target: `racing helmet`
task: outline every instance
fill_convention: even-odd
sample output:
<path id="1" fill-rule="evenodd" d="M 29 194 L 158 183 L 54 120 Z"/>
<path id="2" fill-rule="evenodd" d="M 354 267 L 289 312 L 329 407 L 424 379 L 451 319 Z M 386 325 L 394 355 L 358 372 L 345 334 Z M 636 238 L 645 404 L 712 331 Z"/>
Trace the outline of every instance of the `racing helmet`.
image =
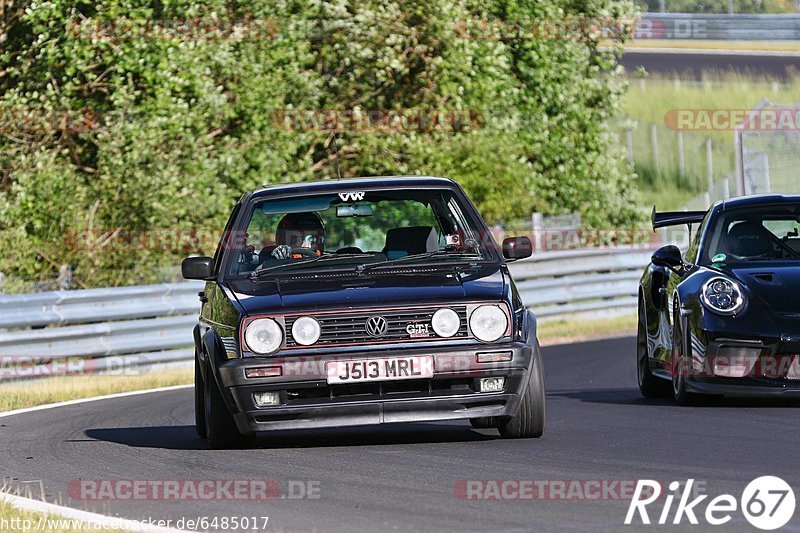
<path id="1" fill-rule="evenodd" d="M 324 253 L 325 231 L 325 227 L 323 221 L 316 212 L 300 212 L 298 213 L 290 213 L 284 216 L 277 225 L 276 238 L 277 243 L 291 246 L 295 248 L 309 248 L 319 254 Z"/>

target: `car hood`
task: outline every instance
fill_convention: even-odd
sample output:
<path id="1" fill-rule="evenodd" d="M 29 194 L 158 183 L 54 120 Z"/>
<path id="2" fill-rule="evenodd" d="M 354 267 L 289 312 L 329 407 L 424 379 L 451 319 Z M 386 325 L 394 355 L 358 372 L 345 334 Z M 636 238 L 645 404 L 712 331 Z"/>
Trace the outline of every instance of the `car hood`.
<path id="1" fill-rule="evenodd" d="M 278 311 L 332 309 L 356 306 L 389 305 L 403 305 L 416 303 L 474 301 L 500 301 L 504 293 L 505 278 L 500 264 L 485 264 L 464 268 L 458 274 L 452 269 L 429 269 L 421 267 L 394 270 L 390 272 L 372 272 L 360 276 L 350 273 L 304 271 L 292 276 L 283 276 L 252 283 L 249 279 L 229 281 L 227 285 L 248 315 Z"/>
<path id="2" fill-rule="evenodd" d="M 754 264 L 733 265 L 721 269 L 747 287 L 750 294 L 758 297 L 766 304 L 777 312 L 784 313 L 800 314 L 798 303 L 800 299 L 800 264 L 784 262 L 765 262 Z"/>

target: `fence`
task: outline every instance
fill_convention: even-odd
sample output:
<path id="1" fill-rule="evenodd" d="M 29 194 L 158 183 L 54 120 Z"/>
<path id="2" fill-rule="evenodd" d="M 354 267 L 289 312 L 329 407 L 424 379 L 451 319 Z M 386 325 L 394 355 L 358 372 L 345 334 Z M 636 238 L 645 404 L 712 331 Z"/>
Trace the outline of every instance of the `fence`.
<path id="1" fill-rule="evenodd" d="M 186 364 L 192 360 L 192 328 L 196 321 L 199 308 L 197 293 L 203 286 L 200 282 L 53 292 L 0 297 L 0 306 L 4 311 L 0 319 L 0 380 L 8 380 L 91 372 L 106 373 L 175 363 Z M 511 269 L 526 306 L 533 307 L 538 316 L 545 319 L 573 316 L 578 313 L 634 312 L 639 278 L 652 253 L 652 246 L 611 251 L 599 249 L 539 253 L 535 258 L 512 263 Z"/>
<path id="2" fill-rule="evenodd" d="M 719 133 L 713 137 L 699 132 L 676 130 L 657 123 L 629 119 L 617 127 L 621 143 L 625 146 L 629 163 L 636 169 L 638 175 L 648 183 L 666 185 L 689 191 L 702 191 L 714 187 L 727 177 L 733 175 L 735 166 L 731 142 L 721 142 Z"/>
<path id="3" fill-rule="evenodd" d="M 703 192 L 684 205 L 684 209 L 693 210 L 707 209 L 714 202 L 734 196 L 769 193 L 800 194 L 800 180 L 797 176 L 797 170 L 800 166 L 800 130 L 797 121 L 793 121 L 792 127 L 765 129 L 756 129 L 746 121 L 742 127 L 732 132 L 735 157 L 735 172 L 718 180 L 710 180 L 708 190 Z M 781 112 L 784 116 L 800 118 L 800 104 L 786 105 L 774 104 L 763 100 L 753 108 L 753 112 L 764 113 L 770 111 Z"/>

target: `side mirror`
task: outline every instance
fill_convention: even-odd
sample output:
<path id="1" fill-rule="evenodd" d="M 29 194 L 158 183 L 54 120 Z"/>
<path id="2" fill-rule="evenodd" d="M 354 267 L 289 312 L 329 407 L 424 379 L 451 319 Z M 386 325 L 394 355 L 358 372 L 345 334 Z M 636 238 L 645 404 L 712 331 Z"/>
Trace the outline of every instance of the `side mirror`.
<path id="1" fill-rule="evenodd" d="M 503 240 L 503 256 L 508 260 L 515 260 L 527 258 L 532 255 L 532 243 L 528 237 L 511 237 Z"/>
<path id="2" fill-rule="evenodd" d="M 668 245 L 656 250 L 652 255 L 651 260 L 654 265 L 664 267 L 676 272 L 682 270 L 684 265 L 682 255 L 678 247 L 673 245 Z"/>
<path id="3" fill-rule="evenodd" d="M 205 280 L 210 278 L 213 276 L 212 267 L 212 257 L 204 257 L 192 257 L 184 259 L 181 264 L 181 272 L 184 279 Z"/>

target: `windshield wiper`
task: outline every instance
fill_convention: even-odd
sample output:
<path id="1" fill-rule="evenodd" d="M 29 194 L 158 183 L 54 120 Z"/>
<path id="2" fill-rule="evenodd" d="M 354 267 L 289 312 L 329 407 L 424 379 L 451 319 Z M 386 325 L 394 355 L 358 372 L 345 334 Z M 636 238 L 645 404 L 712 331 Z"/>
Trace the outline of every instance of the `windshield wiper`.
<path id="1" fill-rule="evenodd" d="M 481 255 L 477 253 L 455 252 L 443 250 L 435 251 L 409 255 L 394 259 L 363 265 L 359 265 L 358 270 L 360 272 L 371 270 L 373 268 L 388 265 L 393 265 L 409 261 L 418 260 L 424 260 L 431 257 L 443 257 L 457 259 L 482 259 Z"/>
<path id="2" fill-rule="evenodd" d="M 353 253 L 351 254 L 336 254 L 326 255 L 304 261 L 284 263 L 265 268 L 261 268 L 254 271 L 249 276 L 251 280 L 257 280 L 262 278 L 267 274 L 276 270 L 281 270 L 285 267 L 304 267 L 311 264 L 341 259 L 361 257 L 371 257 L 375 254 L 367 253 Z"/>

